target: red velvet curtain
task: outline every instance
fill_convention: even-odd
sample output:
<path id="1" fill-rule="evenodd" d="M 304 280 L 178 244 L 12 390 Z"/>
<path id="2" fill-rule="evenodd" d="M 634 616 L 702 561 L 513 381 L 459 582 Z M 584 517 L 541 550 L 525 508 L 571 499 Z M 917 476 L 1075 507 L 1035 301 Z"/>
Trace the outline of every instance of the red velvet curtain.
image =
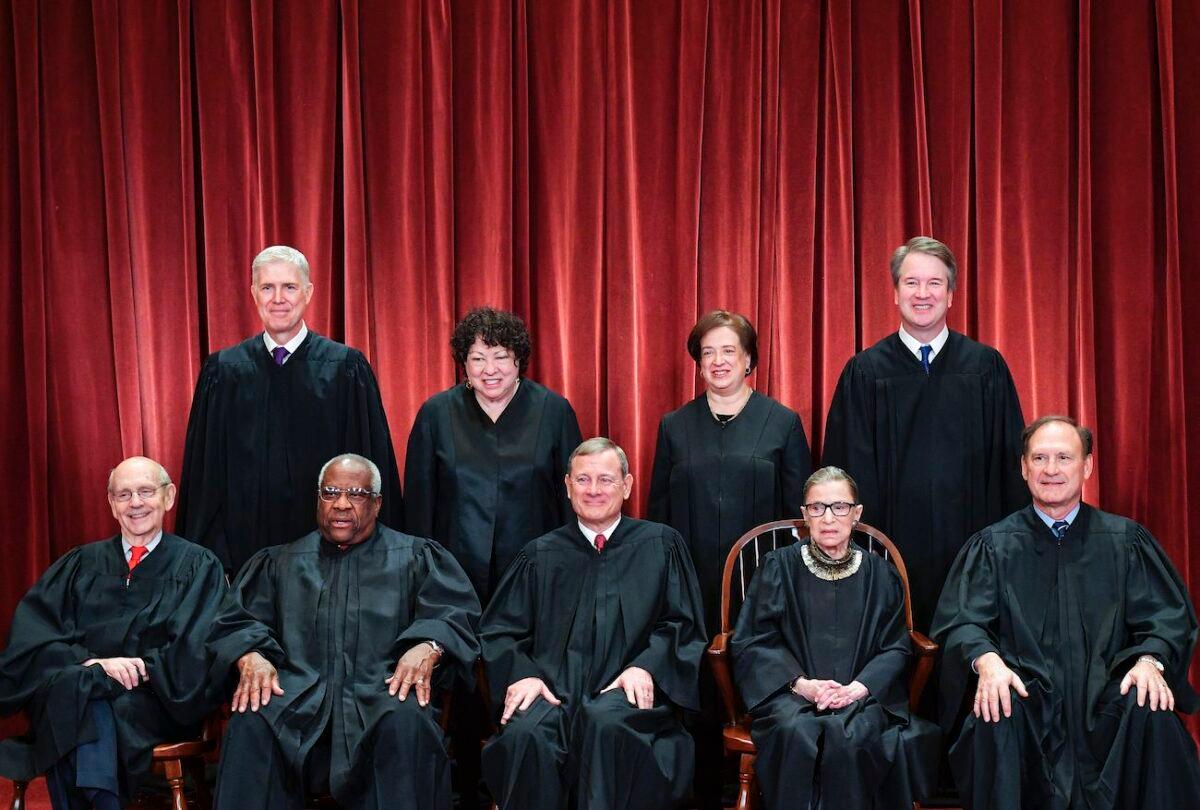
<path id="1" fill-rule="evenodd" d="M 399 453 L 419 402 L 456 379 L 446 341 L 456 316 L 481 302 L 512 308 L 526 317 L 536 340 L 531 375 L 571 398 L 586 434 L 607 433 L 629 450 L 639 482 L 631 509 L 641 512 L 658 418 L 698 391 L 683 339 L 697 315 L 717 305 L 747 313 L 760 331 L 762 363 L 753 384 L 799 411 L 818 448 L 825 409 L 846 358 L 898 326 L 886 266 L 891 250 L 914 233 L 932 233 L 953 246 L 962 267 L 950 325 L 1002 349 L 1013 371 L 1027 417 L 1064 410 L 1098 429 L 1097 473 L 1086 490 L 1089 501 L 1148 523 L 1199 595 L 1200 428 L 1200 365 L 1185 358 L 1200 339 L 1200 276 L 1183 272 L 1200 258 L 1200 170 L 1200 14 L 1184 0 L 824 0 L 591 0 L 256 2 L 240 0 L 0 0 L 0 418 L 0 450 L 10 495 L 0 570 L 0 633 L 21 593 L 68 546 L 113 532 L 104 496 L 104 474 L 122 456 L 146 452 L 178 473 L 191 390 L 204 355 L 257 330 L 249 289 L 249 260 L 265 244 L 291 243 L 310 257 L 316 288 L 310 326 L 366 350 L 380 379 Z"/>

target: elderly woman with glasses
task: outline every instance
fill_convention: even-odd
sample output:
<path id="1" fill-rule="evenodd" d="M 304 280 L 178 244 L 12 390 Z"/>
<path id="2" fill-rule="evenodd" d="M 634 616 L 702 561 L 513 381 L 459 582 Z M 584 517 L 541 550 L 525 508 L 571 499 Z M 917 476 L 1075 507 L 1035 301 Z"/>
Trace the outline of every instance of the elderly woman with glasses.
<path id="1" fill-rule="evenodd" d="M 736 684 L 753 719 L 751 734 L 757 748 L 756 773 L 768 808 L 850 807 L 909 808 L 932 787 L 938 756 L 937 727 L 909 714 L 905 674 L 911 651 L 904 615 L 903 584 L 892 563 L 854 547 L 850 535 L 862 512 L 855 481 L 838 467 L 825 467 L 810 475 L 804 489 L 804 512 L 810 539 L 766 554 L 741 608 L 731 644 Z"/>

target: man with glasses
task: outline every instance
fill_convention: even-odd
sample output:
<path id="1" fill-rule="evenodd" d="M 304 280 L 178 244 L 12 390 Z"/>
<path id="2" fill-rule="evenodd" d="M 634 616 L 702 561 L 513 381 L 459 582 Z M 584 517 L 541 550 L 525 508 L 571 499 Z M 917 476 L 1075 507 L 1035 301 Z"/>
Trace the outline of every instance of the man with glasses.
<path id="1" fill-rule="evenodd" d="M 1092 433 L 1066 416 L 1043 416 L 1023 431 L 1022 471 L 1034 503 L 973 536 L 955 560 L 934 619 L 933 636 L 943 649 L 942 721 L 950 747 L 950 762 L 965 807 L 1078 807 L 1167 808 L 1200 807 L 1200 768 L 1194 743 L 1173 710 L 1196 711 L 1198 700 L 1186 679 L 1199 626 L 1186 588 L 1154 537 L 1135 521 L 1100 511 L 1081 501 L 1082 487 L 1093 470 Z"/>
<path id="2" fill-rule="evenodd" d="M 621 516 L 633 483 L 624 451 L 607 438 L 594 438 L 582 443 L 570 456 L 565 483 L 577 520 L 528 543 L 502 576 L 480 626 L 483 652 L 502 731 L 485 746 L 481 759 L 486 783 L 502 808 L 566 808 L 572 795 L 580 808 L 660 809 L 678 803 L 692 782 L 693 742 L 680 721 L 679 709 L 698 710 L 698 669 L 705 642 L 702 601 L 688 550 L 680 534 L 668 526 Z"/>
<path id="3" fill-rule="evenodd" d="M 150 458 L 131 457 L 110 472 L 107 498 L 120 532 L 111 538 L 75 547 L 51 566 L 16 607 L 7 648 L 0 655 L 0 714 L 24 710 L 30 720 L 31 738 L 0 742 L 0 776 L 27 781 L 44 771 L 55 810 L 84 806 L 115 810 L 128 802 L 150 770 L 151 750 L 158 743 L 193 738 L 212 705 L 205 677 L 205 639 L 226 588 L 222 565 L 210 551 L 163 531 L 164 514 L 174 505 L 176 490 L 165 469 Z"/>
<path id="4" fill-rule="evenodd" d="M 206 359 L 198 378 L 187 429 L 177 525 L 182 535 L 213 550 L 233 574 L 259 549 L 290 541 L 314 529 L 310 500 L 311 483 L 323 461 L 340 452 L 359 452 L 378 460 L 383 478 L 383 520 L 399 526 L 402 509 L 398 471 L 387 421 L 375 376 L 363 353 L 310 331 L 303 316 L 314 292 L 308 261 L 300 251 L 284 245 L 265 248 L 253 261 L 251 293 L 264 330 L 234 346 L 216 352 Z"/>
<path id="5" fill-rule="evenodd" d="M 305 797 L 330 793 L 343 808 L 451 808 L 449 765 L 433 695 L 459 678 L 469 679 L 479 650 L 475 632 L 480 606 L 468 578 L 453 557 L 434 541 L 395 532 L 377 520 L 381 507 L 381 474 L 376 464 L 361 456 L 346 453 L 327 461 L 318 476 L 316 530 L 293 542 L 261 550 L 243 567 L 214 626 L 209 643 L 215 683 L 237 680 L 232 699 L 233 715 L 223 742 L 215 806 L 232 810 L 302 807 Z"/>

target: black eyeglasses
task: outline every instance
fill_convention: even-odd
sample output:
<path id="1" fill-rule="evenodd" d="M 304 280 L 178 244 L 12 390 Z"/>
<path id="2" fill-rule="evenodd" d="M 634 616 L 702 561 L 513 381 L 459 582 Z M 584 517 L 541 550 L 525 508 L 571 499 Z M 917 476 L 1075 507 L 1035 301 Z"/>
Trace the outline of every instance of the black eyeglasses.
<path id="1" fill-rule="evenodd" d="M 328 486 L 318 488 L 318 494 L 321 500 L 328 502 L 333 502 L 337 500 L 344 494 L 351 503 L 356 504 L 361 504 L 366 502 L 369 498 L 379 497 L 380 493 L 365 489 L 356 487 L 350 488 L 341 488 Z"/>
<path id="2" fill-rule="evenodd" d="M 857 504 L 841 501 L 831 503 L 813 502 L 804 504 L 804 508 L 807 515 L 812 518 L 818 518 L 823 517 L 827 509 L 832 511 L 835 517 L 844 517 L 849 515 L 851 511 Z"/>

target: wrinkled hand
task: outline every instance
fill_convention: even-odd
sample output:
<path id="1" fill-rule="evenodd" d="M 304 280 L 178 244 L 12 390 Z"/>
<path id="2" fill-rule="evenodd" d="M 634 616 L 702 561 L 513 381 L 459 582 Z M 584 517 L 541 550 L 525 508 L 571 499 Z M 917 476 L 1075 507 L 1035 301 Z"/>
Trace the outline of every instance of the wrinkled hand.
<path id="1" fill-rule="evenodd" d="M 108 676 L 122 684 L 127 690 L 131 690 L 149 678 L 144 660 L 140 658 L 116 657 L 112 658 L 93 658 L 85 661 L 82 666 L 100 665 Z"/>
<path id="2" fill-rule="evenodd" d="M 978 683 L 974 701 L 973 714 L 987 722 L 998 722 L 1001 718 L 1001 710 L 1006 718 L 1011 716 L 1011 701 L 1010 688 L 1016 691 L 1020 697 L 1027 698 L 1028 694 L 1021 678 L 1007 666 L 998 654 L 991 652 L 982 655 L 975 661 L 978 672 Z"/>
<path id="3" fill-rule="evenodd" d="M 1139 706 L 1144 706 L 1148 694 L 1150 710 L 1174 710 L 1174 696 L 1163 676 L 1153 664 L 1145 661 L 1139 661 L 1127 672 L 1120 685 L 1120 694 L 1127 694 L 1132 685 L 1137 687 L 1137 702 Z"/>
<path id="4" fill-rule="evenodd" d="M 821 699 L 827 694 L 843 687 L 839 682 L 829 679 L 815 679 L 799 678 L 791 689 L 794 693 L 814 704 L 819 704 Z"/>
<path id="5" fill-rule="evenodd" d="M 272 695 L 283 695 L 276 668 L 258 652 L 250 652 L 240 657 L 237 662 L 240 678 L 231 702 L 231 710 L 244 713 L 248 707 L 256 713 L 260 707 L 268 704 Z"/>
<path id="6" fill-rule="evenodd" d="M 600 694 L 619 688 L 623 689 L 628 702 L 640 709 L 649 709 L 654 707 L 654 685 L 652 677 L 647 671 L 639 667 L 631 667 L 623 671 L 612 683 L 602 690 Z"/>
<path id="7" fill-rule="evenodd" d="M 528 677 L 510 684 L 506 692 L 503 713 L 501 719 L 501 725 L 505 725 L 517 710 L 523 711 L 528 709 L 540 695 L 552 705 L 561 705 L 561 700 L 554 696 L 545 683 L 540 678 Z"/>
<path id="8" fill-rule="evenodd" d="M 818 710 L 833 709 L 839 709 L 868 696 L 869 692 L 866 686 L 857 681 L 853 681 L 849 684 L 833 689 L 824 691 L 822 695 L 818 698 L 817 705 Z"/>
<path id="9" fill-rule="evenodd" d="M 399 660 L 392 675 L 385 680 L 390 695 L 398 696 L 399 700 L 404 701 L 411 688 L 415 687 L 415 692 L 420 706 L 425 707 L 430 700 L 432 671 L 441 657 L 430 644 L 422 642 L 409 649 Z"/>

